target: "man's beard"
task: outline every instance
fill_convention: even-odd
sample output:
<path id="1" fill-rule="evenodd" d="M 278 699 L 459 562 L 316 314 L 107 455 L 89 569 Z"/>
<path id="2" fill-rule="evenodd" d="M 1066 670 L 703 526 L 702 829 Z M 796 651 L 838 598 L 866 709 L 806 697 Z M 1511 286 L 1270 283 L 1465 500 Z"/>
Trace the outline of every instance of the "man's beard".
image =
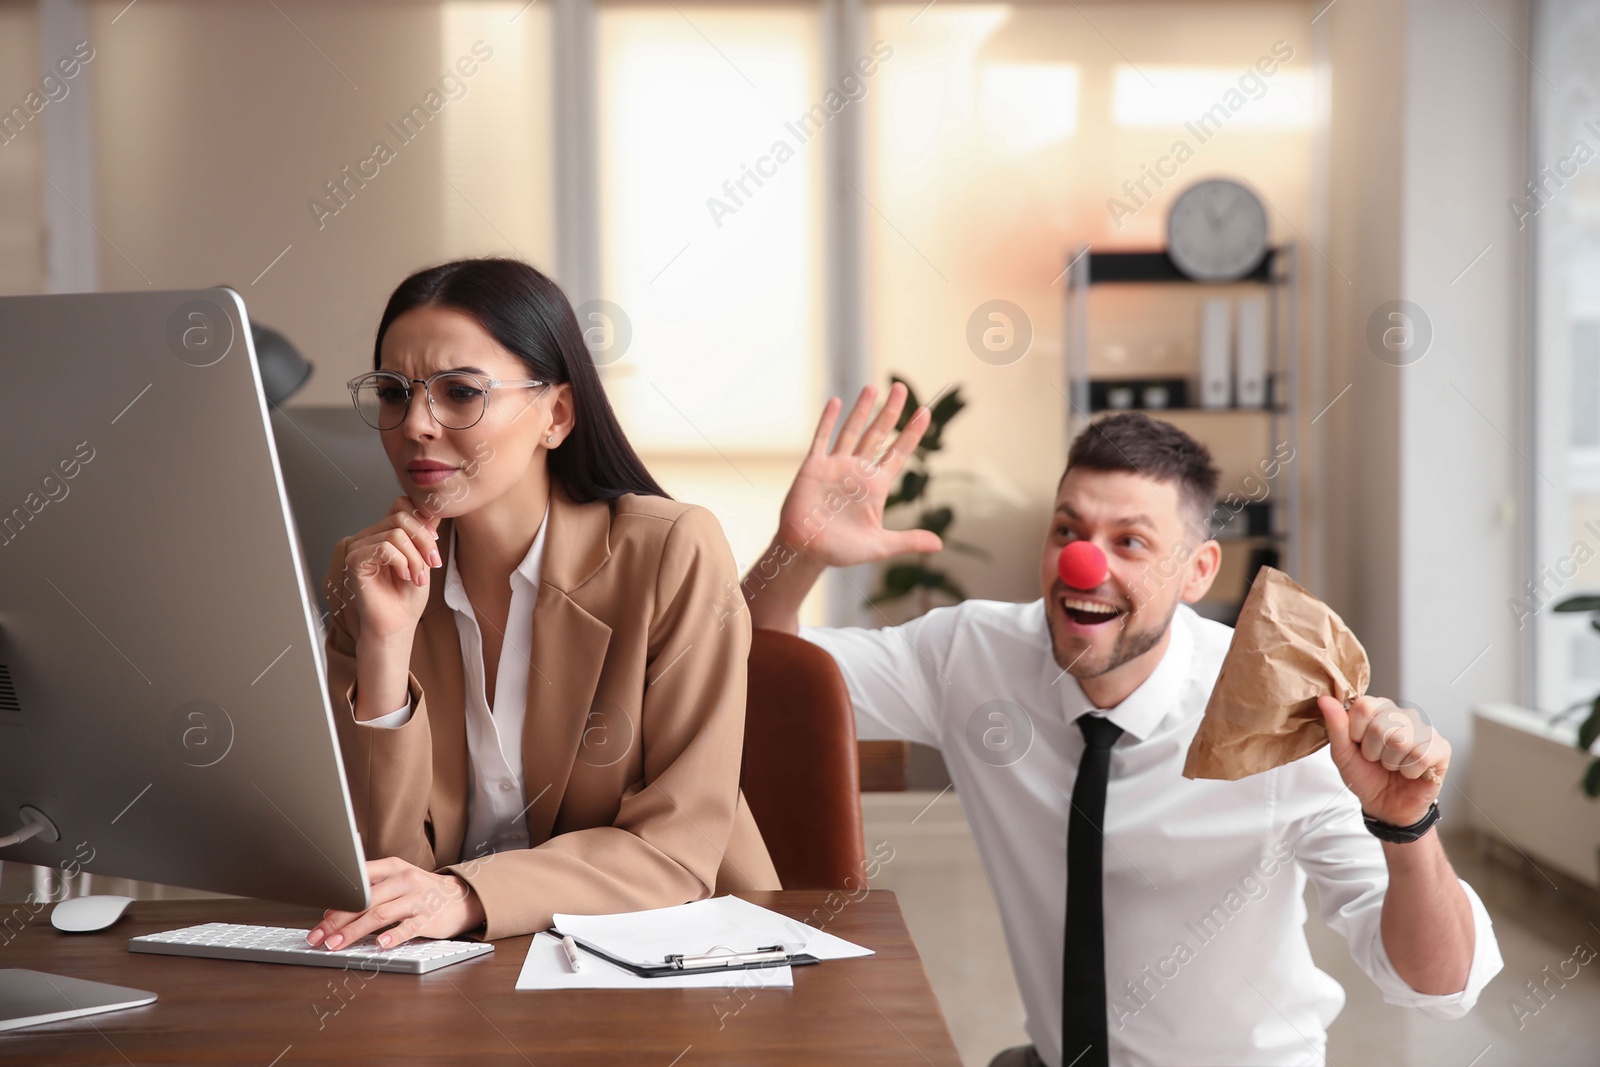
<path id="1" fill-rule="evenodd" d="M 1148 652 L 1159 644 L 1172 622 L 1178 606 L 1175 601 L 1165 619 L 1156 627 L 1136 629 L 1126 626 L 1126 620 L 1133 617 L 1133 613 L 1123 615 L 1124 623 L 1113 646 L 1105 656 L 1103 662 L 1097 662 L 1090 652 L 1091 645 L 1075 656 L 1064 658 L 1057 637 L 1054 615 L 1047 610 L 1045 614 L 1053 656 L 1057 664 L 1076 678 L 1091 678 L 1105 674 Z"/>

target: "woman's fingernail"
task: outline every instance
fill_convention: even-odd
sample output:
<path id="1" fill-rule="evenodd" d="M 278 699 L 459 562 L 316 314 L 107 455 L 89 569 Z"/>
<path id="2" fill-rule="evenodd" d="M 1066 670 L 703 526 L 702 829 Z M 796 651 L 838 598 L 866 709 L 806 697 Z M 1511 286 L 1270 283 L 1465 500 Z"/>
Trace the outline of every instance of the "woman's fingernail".
<path id="1" fill-rule="evenodd" d="M 382 935 L 377 940 L 378 945 L 385 948 L 389 946 L 390 940 L 389 935 Z"/>
<path id="2" fill-rule="evenodd" d="M 336 934 L 327 939 L 327 947 L 331 949 L 337 949 L 342 941 L 342 936 L 337 934 Z"/>
<path id="3" fill-rule="evenodd" d="M 436 549 L 432 553 L 431 558 L 432 566 L 437 567 L 442 566 L 442 561 L 440 555 Z"/>

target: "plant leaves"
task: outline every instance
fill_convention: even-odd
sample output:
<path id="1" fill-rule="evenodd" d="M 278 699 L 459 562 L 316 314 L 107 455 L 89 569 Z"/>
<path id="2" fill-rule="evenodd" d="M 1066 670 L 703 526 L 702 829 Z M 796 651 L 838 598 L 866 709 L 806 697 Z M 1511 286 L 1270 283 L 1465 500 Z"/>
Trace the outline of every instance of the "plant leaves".
<path id="1" fill-rule="evenodd" d="M 892 564 L 884 569 L 879 590 L 862 602 L 869 606 L 898 598 L 920 589 L 945 593 L 958 601 L 968 599 L 965 590 L 945 573 L 925 566 L 922 557 L 913 562 Z M 958 386 L 939 396 L 930 409 L 929 425 L 914 450 L 914 459 L 925 465 L 929 453 L 942 450 L 942 428 L 967 406 Z M 885 509 L 923 499 L 932 477 L 924 468 L 907 467 L 896 490 L 885 499 Z M 930 530 L 942 538 L 955 519 L 953 509 L 947 506 L 922 509 L 917 528 Z M 907 378 L 895 373 L 890 373 L 890 389 L 896 383 L 905 385 L 907 397 L 896 425 L 897 431 L 903 431 L 922 404 Z M 987 553 L 973 545 L 955 544 L 956 550 L 988 559 Z M 979 480 L 969 473 L 961 472 L 969 479 Z"/>
<path id="2" fill-rule="evenodd" d="M 929 477 L 926 473 L 908 468 L 903 471 L 900 487 L 885 500 L 886 508 L 910 502 L 921 497 L 929 481 Z"/>
<path id="3" fill-rule="evenodd" d="M 1600 736 L 1600 697 L 1597 697 L 1588 716 L 1578 729 L 1576 747 L 1580 750 L 1587 752 L 1593 744 L 1597 736 Z"/>
<path id="4" fill-rule="evenodd" d="M 891 390 L 894 383 L 899 383 L 905 385 L 907 392 L 906 401 L 896 425 L 896 430 L 903 430 L 920 407 L 915 390 L 909 381 L 897 374 L 891 373 Z"/>
<path id="5" fill-rule="evenodd" d="M 886 568 L 883 574 L 883 587 L 865 603 L 871 604 L 909 594 L 919 588 L 946 592 L 960 599 L 967 599 L 966 592 L 943 572 L 925 566 L 920 559 L 916 562 L 894 564 Z"/>
<path id="6" fill-rule="evenodd" d="M 1553 606 L 1552 610 L 1556 612 L 1583 612 L 1600 610 L 1600 595 L 1586 594 L 1572 597 Z"/>
<path id="7" fill-rule="evenodd" d="M 884 572 L 883 586 L 885 591 L 894 596 L 904 595 L 909 593 L 918 586 L 921 567 L 915 563 L 890 565 Z"/>
<path id="8" fill-rule="evenodd" d="M 930 531 L 942 537 L 953 520 L 953 511 L 948 505 L 938 508 L 923 510 L 917 528 Z"/>
<path id="9" fill-rule="evenodd" d="M 1583 779 L 1583 787 L 1585 794 L 1591 798 L 1600 798 L 1600 758 L 1589 765 Z"/>
<path id="10" fill-rule="evenodd" d="M 935 430 L 940 430 L 960 411 L 966 406 L 966 402 L 959 396 L 961 387 L 957 386 L 938 400 L 934 405 L 931 411 L 931 425 Z"/>

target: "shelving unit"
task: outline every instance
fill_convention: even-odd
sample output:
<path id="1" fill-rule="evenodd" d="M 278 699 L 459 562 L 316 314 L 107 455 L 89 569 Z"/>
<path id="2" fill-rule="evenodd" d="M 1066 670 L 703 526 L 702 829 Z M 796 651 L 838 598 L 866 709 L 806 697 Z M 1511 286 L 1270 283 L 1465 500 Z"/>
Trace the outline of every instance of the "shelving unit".
<path id="1" fill-rule="evenodd" d="M 1197 282 L 1182 273 L 1165 250 L 1131 251 L 1098 251 L 1080 246 L 1068 254 L 1065 284 L 1064 354 L 1068 401 L 1066 416 L 1069 441 L 1105 409 L 1091 410 L 1089 332 L 1092 289 L 1105 285 L 1173 285 L 1217 287 L 1256 283 L 1268 288 L 1269 381 L 1264 407 L 1210 408 L 1191 405 L 1159 408 L 1133 407 L 1159 417 L 1167 413 L 1198 414 L 1220 418 L 1266 419 L 1270 448 L 1283 441 L 1298 455 L 1299 354 L 1298 285 L 1295 247 L 1287 245 L 1269 249 L 1259 264 L 1244 278 L 1222 283 Z M 1280 556 L 1279 566 L 1291 575 L 1298 573 L 1300 547 L 1297 526 L 1299 466 L 1290 461 L 1273 481 L 1271 492 L 1271 526 L 1269 534 L 1218 538 L 1230 544 L 1242 541 L 1276 545 Z"/>

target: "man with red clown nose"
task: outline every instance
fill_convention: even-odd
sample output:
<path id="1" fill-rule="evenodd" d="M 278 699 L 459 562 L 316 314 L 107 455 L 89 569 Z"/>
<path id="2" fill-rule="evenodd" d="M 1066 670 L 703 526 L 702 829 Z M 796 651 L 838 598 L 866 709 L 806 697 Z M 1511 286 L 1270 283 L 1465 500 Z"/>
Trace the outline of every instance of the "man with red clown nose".
<path id="1" fill-rule="evenodd" d="M 931 419 L 924 407 L 896 434 L 906 394 L 898 383 L 874 416 L 875 390 L 865 388 L 830 447 L 841 403 L 831 398 L 783 506 L 778 534 L 741 586 L 755 626 L 796 633 L 831 653 L 849 686 L 860 738 L 910 739 L 941 749 L 999 906 L 1032 1043 L 1000 1052 L 990 1067 L 1164 1067 L 1176 1064 L 1322 1064 L 1328 1026 L 1344 1004 L 1343 989 L 1312 962 L 1304 931 L 1304 885 L 1315 882 L 1320 911 L 1388 1002 L 1444 1019 L 1466 1015 L 1503 961 L 1477 893 L 1456 877 L 1434 830 L 1451 747 L 1413 712 L 1379 698 L 1319 701 L 1331 743 L 1311 756 L 1237 781 L 1189 780 L 1181 772 L 1233 632 L 1193 610 L 1216 578 L 1221 552 L 1208 527 L 1220 476 L 1206 449 L 1176 427 L 1138 413 L 1118 413 L 1091 425 L 1072 444 L 1040 555 L 1041 598 L 1028 603 L 970 600 L 882 629 L 800 627 L 798 607 L 823 570 L 943 547 L 932 532 L 884 529 L 886 496 Z"/>

